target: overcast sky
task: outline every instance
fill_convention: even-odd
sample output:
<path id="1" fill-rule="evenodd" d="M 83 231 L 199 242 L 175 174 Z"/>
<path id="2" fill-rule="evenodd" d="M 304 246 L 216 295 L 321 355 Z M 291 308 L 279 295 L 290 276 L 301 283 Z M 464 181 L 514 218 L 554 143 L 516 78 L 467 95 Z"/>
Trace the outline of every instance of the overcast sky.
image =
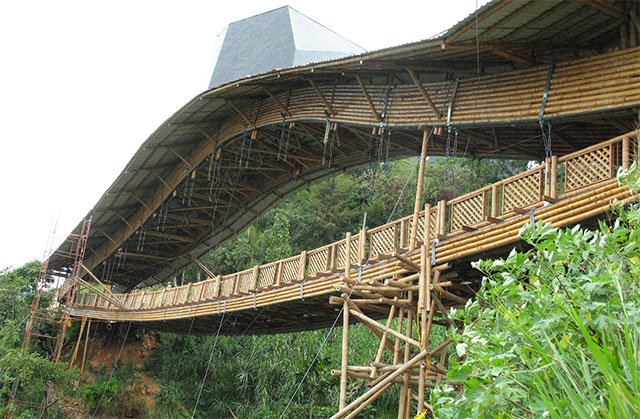
<path id="1" fill-rule="evenodd" d="M 55 244 L 59 243 L 88 212 L 121 171 L 144 140 L 165 120 L 189 100 L 207 88 L 213 67 L 213 49 L 216 37 L 228 23 L 288 4 L 299 11 L 369 51 L 427 38 L 445 30 L 474 11 L 477 0 L 453 0 L 446 2 L 429 0 L 357 1 L 264 0 L 258 1 L 24 1 L 0 1 L 0 216 L 0 269 L 43 257 L 53 222 L 58 219 Z"/>

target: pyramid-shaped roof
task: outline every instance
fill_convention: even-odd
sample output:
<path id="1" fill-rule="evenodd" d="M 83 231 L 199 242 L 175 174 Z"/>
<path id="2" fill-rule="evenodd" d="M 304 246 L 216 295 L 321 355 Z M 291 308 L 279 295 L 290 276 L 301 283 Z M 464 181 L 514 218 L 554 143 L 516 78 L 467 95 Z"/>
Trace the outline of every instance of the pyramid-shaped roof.
<path id="1" fill-rule="evenodd" d="M 218 36 L 216 48 L 216 62 L 209 86 L 210 88 L 251 75 L 263 73 L 276 68 L 282 68 L 328 60 L 365 52 L 362 48 L 288 6 L 284 6 L 273 10 L 229 24 Z"/>

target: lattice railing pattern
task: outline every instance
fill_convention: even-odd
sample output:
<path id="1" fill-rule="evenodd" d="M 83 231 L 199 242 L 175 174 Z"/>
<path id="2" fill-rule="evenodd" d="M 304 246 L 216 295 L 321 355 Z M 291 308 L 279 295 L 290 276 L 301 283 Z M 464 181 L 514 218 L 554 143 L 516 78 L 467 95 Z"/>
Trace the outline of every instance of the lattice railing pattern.
<path id="1" fill-rule="evenodd" d="M 234 274 L 235 275 L 224 276 L 221 281 L 221 291 L 220 296 L 222 297 L 226 297 L 230 296 L 233 292 L 234 291 L 235 279 L 236 275 Z"/>
<path id="2" fill-rule="evenodd" d="M 360 236 L 352 236 L 350 240 L 350 260 L 351 264 L 356 264 L 359 262 L 358 257 L 359 248 L 360 244 Z M 345 264 L 346 252 L 346 240 L 345 240 L 337 244 L 336 257 L 336 268 L 339 269 L 344 268 Z"/>
<path id="3" fill-rule="evenodd" d="M 504 184 L 503 187 L 502 212 L 505 213 L 516 208 L 521 208 L 541 200 L 542 196 L 544 169 L 541 165 L 539 169 L 527 175 L 518 178 Z"/>
<path id="4" fill-rule="evenodd" d="M 613 169 L 614 165 L 613 158 L 613 145 L 611 144 L 582 155 L 577 156 L 566 161 L 566 169 L 565 192 L 569 192 L 600 181 L 612 178 L 614 175 Z"/>
<path id="5" fill-rule="evenodd" d="M 425 221 L 424 216 L 418 217 L 416 236 L 416 241 L 423 241 L 424 237 L 424 233 Z M 403 248 L 409 244 L 411 232 L 413 227 L 413 220 L 412 218 L 407 221 L 407 231 L 406 236 L 405 243 L 399 243 Z"/>
<path id="6" fill-rule="evenodd" d="M 323 272 L 327 270 L 329 265 L 330 249 L 328 246 L 323 248 L 317 249 L 308 253 L 308 257 L 309 261 L 308 266 L 308 275 L 312 276 L 318 273 Z"/>
<path id="7" fill-rule="evenodd" d="M 451 215 L 450 228 L 452 232 L 459 230 L 464 226 L 473 226 L 483 221 L 485 217 L 486 205 L 486 191 L 481 191 L 480 193 L 470 196 L 463 200 L 451 204 Z"/>
<path id="8" fill-rule="evenodd" d="M 389 253 L 396 249 L 397 233 L 397 224 L 392 224 L 382 229 L 375 231 L 370 234 L 370 254 L 373 259 L 381 254 Z"/>
<path id="9" fill-rule="evenodd" d="M 273 263 L 274 264 L 260 266 L 259 269 L 258 284 L 258 288 L 265 288 L 271 286 L 275 283 L 277 264 Z"/>
<path id="10" fill-rule="evenodd" d="M 300 256 L 296 256 L 296 257 L 288 259 L 283 261 L 281 265 L 282 272 L 281 279 L 281 283 L 288 283 L 297 280 L 299 271 L 300 263 Z"/>
<path id="11" fill-rule="evenodd" d="M 253 268 L 239 273 L 238 276 L 239 285 L 238 290 L 239 293 L 246 293 L 250 291 L 253 287 Z"/>

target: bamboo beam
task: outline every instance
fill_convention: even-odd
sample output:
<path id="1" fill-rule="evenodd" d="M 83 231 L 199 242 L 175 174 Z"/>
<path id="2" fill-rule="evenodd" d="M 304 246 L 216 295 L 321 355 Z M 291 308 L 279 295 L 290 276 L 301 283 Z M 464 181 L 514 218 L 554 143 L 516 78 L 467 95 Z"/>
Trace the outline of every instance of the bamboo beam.
<path id="1" fill-rule="evenodd" d="M 390 334 L 403 341 L 412 345 L 419 348 L 420 346 L 419 342 L 416 341 L 410 337 L 406 336 L 401 333 L 397 332 L 391 328 L 386 327 L 386 326 L 355 310 L 351 310 L 351 314 L 353 315 L 365 323 L 377 328 Z"/>
<path id="2" fill-rule="evenodd" d="M 533 65 L 531 60 L 515 53 L 502 49 L 498 48 L 494 48 L 490 50 L 497 55 L 515 62 L 525 66 L 529 66 Z"/>
<path id="3" fill-rule="evenodd" d="M 229 104 L 241 117 L 246 123 L 249 127 L 255 127 L 251 120 L 231 101 L 225 98 L 225 102 Z"/>
<path id="4" fill-rule="evenodd" d="M 378 121 L 380 120 L 380 116 L 376 110 L 375 106 L 367 90 L 363 80 L 361 76 L 357 73 L 355 76 L 358 83 L 373 115 L 375 120 Z"/>
<path id="5" fill-rule="evenodd" d="M 211 278 L 215 278 L 217 276 L 212 272 L 200 261 L 196 258 L 192 256 L 192 260 L 207 276 Z"/>
<path id="6" fill-rule="evenodd" d="M 627 16 L 626 11 L 623 9 L 610 3 L 600 0 L 577 0 L 586 5 L 596 9 L 608 15 L 616 18 L 624 22 L 629 22 L 629 16 Z"/>
<path id="7" fill-rule="evenodd" d="M 336 114 L 333 108 L 329 102 L 326 99 L 324 95 L 317 85 L 313 79 L 309 79 L 309 81 L 312 87 L 320 98 L 327 110 L 330 115 L 330 116 L 334 116 Z"/>
<path id="8" fill-rule="evenodd" d="M 116 296 L 111 292 L 109 288 L 98 279 L 84 264 L 80 263 L 80 267 L 95 281 L 106 290 L 104 291 L 109 294 L 112 298 L 117 300 Z"/>
<path id="9" fill-rule="evenodd" d="M 280 108 L 285 115 L 286 116 L 292 116 L 291 112 L 288 110 L 286 106 L 282 104 L 278 98 L 266 87 L 262 85 L 263 90 L 273 99 Z"/>
<path id="10" fill-rule="evenodd" d="M 118 299 L 113 298 L 109 295 L 108 294 L 101 291 L 91 284 L 87 282 L 81 278 L 78 277 L 77 280 L 83 285 L 89 288 L 96 293 L 101 296 L 115 306 L 121 309 L 122 310 L 126 310 L 128 309 L 117 300 Z"/>
<path id="11" fill-rule="evenodd" d="M 412 80 L 418 89 L 428 105 L 436 117 L 437 119 L 441 119 L 442 115 L 433 101 L 429 95 L 416 72 L 412 69 L 408 68 L 407 70 Z"/>

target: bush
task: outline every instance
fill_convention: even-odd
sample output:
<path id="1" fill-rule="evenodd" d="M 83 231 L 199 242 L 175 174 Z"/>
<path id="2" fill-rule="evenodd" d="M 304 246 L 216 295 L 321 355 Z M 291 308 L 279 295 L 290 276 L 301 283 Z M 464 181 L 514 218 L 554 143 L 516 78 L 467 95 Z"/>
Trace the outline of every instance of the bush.
<path id="1" fill-rule="evenodd" d="M 608 417 L 634 418 L 640 416 L 640 291 L 637 279 L 640 274 L 640 207 L 634 206 L 616 209 L 618 217 L 612 226 L 601 221 L 598 231 L 588 231 L 577 226 L 571 229 L 557 229 L 539 223 L 535 230 L 529 225 L 522 228 L 521 238 L 533 247 L 526 253 L 513 252 L 505 259 L 479 261 L 474 266 L 487 275 L 476 299 L 469 301 L 463 310 L 454 311 L 451 315 L 465 323 L 465 331 L 456 338 L 456 352 L 450 360 L 449 382 L 464 382 L 464 395 L 457 398 L 454 386 L 446 385 L 433 391 L 431 400 L 437 417 L 575 417 L 579 418 Z"/>

